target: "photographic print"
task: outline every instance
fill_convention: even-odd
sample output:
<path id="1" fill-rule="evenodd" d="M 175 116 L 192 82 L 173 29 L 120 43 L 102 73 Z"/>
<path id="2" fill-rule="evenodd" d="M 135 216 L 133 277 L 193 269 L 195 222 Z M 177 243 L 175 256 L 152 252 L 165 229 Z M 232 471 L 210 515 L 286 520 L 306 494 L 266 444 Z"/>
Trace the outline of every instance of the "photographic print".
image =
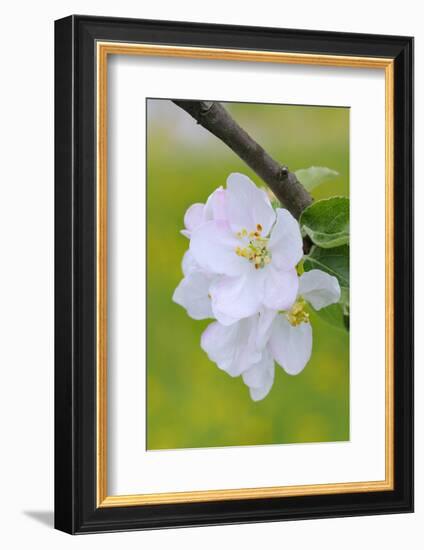
<path id="1" fill-rule="evenodd" d="M 413 39 L 409 37 L 126 19 L 73 15 L 55 21 L 55 528 L 72 534 L 412 512 L 413 504 Z"/>
<path id="2" fill-rule="evenodd" d="M 349 107 L 339 107 L 158 99 L 146 100 L 147 118 L 147 450 L 349 441 Z"/>

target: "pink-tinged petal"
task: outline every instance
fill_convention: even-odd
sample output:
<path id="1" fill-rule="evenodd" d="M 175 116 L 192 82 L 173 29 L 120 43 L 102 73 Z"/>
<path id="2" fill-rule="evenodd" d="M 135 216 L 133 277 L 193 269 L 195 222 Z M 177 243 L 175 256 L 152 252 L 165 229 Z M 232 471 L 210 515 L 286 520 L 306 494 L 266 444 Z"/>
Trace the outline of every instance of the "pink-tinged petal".
<path id="1" fill-rule="evenodd" d="M 218 187 L 209 197 L 207 201 L 205 206 L 204 213 L 205 221 L 215 220 L 216 221 L 226 221 L 227 219 L 226 191 L 222 187 Z"/>
<path id="2" fill-rule="evenodd" d="M 269 246 L 272 256 L 272 262 L 275 267 L 280 270 L 289 270 L 296 266 L 303 256 L 303 244 L 299 225 L 297 221 L 287 210 L 277 208 L 277 220 L 270 237 Z"/>
<path id="3" fill-rule="evenodd" d="M 244 275 L 237 277 L 219 277 L 213 282 L 210 288 L 210 293 L 212 300 L 212 309 L 216 318 L 223 324 L 228 324 L 228 319 L 239 320 L 258 313 L 262 305 L 263 293 L 263 275 L 260 270 L 255 271 L 251 269 Z"/>
<path id="4" fill-rule="evenodd" d="M 184 276 L 186 276 L 194 271 L 200 271 L 201 269 L 200 267 L 195 260 L 190 250 L 187 250 L 184 255 L 183 257 L 182 264 L 182 269 Z"/>
<path id="5" fill-rule="evenodd" d="M 261 354 L 254 348 L 254 321 L 251 319 L 245 319 L 228 327 L 224 326 L 217 322 L 210 324 L 203 333 L 201 339 L 201 347 L 207 354 L 210 360 L 216 363 L 218 367 L 226 372 L 233 377 L 238 376 L 261 359 Z"/>
<path id="6" fill-rule="evenodd" d="M 233 234 L 226 222 L 218 221 L 210 221 L 203 224 L 192 232 L 190 244 L 190 250 L 196 262 L 206 271 L 216 274 L 223 274 L 231 276 L 236 276 L 242 274 L 249 267 L 251 267 L 246 259 L 241 257 L 236 254 L 236 250 L 240 243 L 239 239 Z"/>
<path id="7" fill-rule="evenodd" d="M 337 278 L 326 273 L 320 270 L 312 270 L 302 274 L 299 280 L 299 294 L 313 306 L 315 310 L 319 310 L 324 307 L 339 302 L 341 293 L 340 286 Z"/>
<path id="8" fill-rule="evenodd" d="M 190 317 L 197 320 L 213 318 L 213 316 L 209 294 L 209 287 L 211 283 L 210 277 L 199 271 L 194 271 L 186 276 L 180 283 L 175 290 L 173 296 L 173 301 L 185 308 Z"/>
<path id="9" fill-rule="evenodd" d="M 288 321 L 284 314 L 278 315 L 273 324 L 269 345 L 271 353 L 276 362 L 289 374 L 296 375 L 302 371 L 310 359 L 312 351 L 312 329 L 310 323 L 302 323 L 296 326 L 292 326 Z"/>
<path id="10" fill-rule="evenodd" d="M 274 268 L 273 264 L 271 264 L 265 269 L 266 275 L 264 289 L 264 305 L 268 308 L 275 310 L 287 310 L 291 308 L 297 298 L 299 282 L 297 273 L 295 269 L 291 269 L 290 271 L 279 271 Z"/>
<path id="11" fill-rule="evenodd" d="M 191 232 L 199 226 L 204 222 L 204 213 L 205 205 L 201 203 L 195 203 L 188 208 L 185 214 L 184 219 L 184 224 L 186 229 Z"/>
<path id="12" fill-rule="evenodd" d="M 262 236 L 267 236 L 275 220 L 275 214 L 267 194 L 256 186 L 247 176 L 237 173 L 232 173 L 227 180 L 227 206 L 228 220 L 231 226 L 232 230 L 236 233 L 245 229 L 249 232 L 256 230 L 259 224 L 262 228 Z"/>

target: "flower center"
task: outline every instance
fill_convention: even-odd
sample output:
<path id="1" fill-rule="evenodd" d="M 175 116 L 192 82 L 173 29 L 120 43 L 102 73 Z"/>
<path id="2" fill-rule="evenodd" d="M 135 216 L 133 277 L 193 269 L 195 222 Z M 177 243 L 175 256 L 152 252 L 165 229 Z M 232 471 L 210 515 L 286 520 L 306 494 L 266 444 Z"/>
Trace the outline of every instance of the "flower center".
<path id="1" fill-rule="evenodd" d="M 309 323 L 309 313 L 305 309 L 306 303 L 303 298 L 298 298 L 292 307 L 286 314 L 287 318 L 289 322 L 292 326 L 297 326 L 303 323 Z"/>
<path id="2" fill-rule="evenodd" d="M 243 247 L 239 246 L 234 249 L 237 255 L 245 258 L 254 265 L 255 269 L 259 269 L 263 268 L 271 262 L 271 253 L 268 249 L 268 243 L 269 239 L 261 236 L 262 226 L 258 224 L 255 231 L 249 232 L 245 229 L 237 233 L 237 237 L 246 239 L 247 246 Z"/>

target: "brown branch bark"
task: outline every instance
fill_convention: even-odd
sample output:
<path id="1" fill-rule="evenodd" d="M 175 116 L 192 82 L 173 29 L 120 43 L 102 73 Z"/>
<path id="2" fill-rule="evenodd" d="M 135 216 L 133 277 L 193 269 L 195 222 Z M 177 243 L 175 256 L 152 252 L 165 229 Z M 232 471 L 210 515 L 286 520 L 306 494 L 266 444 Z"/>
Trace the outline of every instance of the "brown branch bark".
<path id="1" fill-rule="evenodd" d="M 299 181 L 294 173 L 290 172 L 287 166 L 279 163 L 275 160 L 237 123 L 223 106 L 218 102 L 174 100 L 174 104 L 186 111 L 202 126 L 222 141 L 234 152 L 267 184 L 281 203 L 298 219 L 302 211 L 312 203 L 312 197 Z"/>

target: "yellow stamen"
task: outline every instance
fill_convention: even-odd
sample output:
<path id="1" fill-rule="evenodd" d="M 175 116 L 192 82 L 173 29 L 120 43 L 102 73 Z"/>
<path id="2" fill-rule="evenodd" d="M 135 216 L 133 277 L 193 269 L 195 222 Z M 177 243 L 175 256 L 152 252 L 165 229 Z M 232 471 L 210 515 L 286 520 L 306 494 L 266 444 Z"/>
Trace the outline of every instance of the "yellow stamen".
<path id="1" fill-rule="evenodd" d="M 238 256 L 245 258 L 254 265 L 255 269 L 263 268 L 271 262 L 271 254 L 267 247 L 269 239 L 261 236 L 262 227 L 259 223 L 257 226 L 257 231 L 252 231 L 248 233 L 246 229 L 243 229 L 236 234 L 240 238 L 248 236 L 249 240 L 248 244 L 245 247 L 237 246 L 235 251 Z"/>
<path id="2" fill-rule="evenodd" d="M 303 323 L 309 323 L 309 313 L 305 309 L 306 303 L 303 298 L 299 298 L 292 307 L 286 314 L 287 318 L 289 322 L 292 326 L 297 326 Z"/>

